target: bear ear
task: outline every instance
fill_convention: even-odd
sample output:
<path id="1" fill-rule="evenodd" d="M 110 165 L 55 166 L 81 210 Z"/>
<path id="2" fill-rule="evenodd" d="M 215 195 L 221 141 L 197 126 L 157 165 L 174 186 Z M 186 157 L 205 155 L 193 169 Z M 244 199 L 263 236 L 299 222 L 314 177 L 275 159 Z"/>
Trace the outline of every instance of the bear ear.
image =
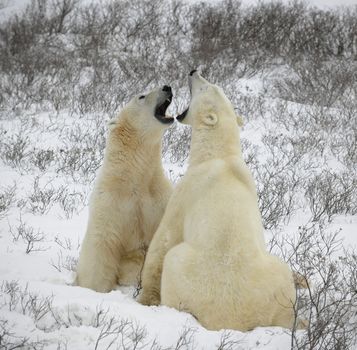
<path id="1" fill-rule="evenodd" d="M 203 119 L 205 125 L 209 126 L 213 126 L 217 124 L 218 120 L 218 118 L 216 114 L 211 113 L 206 115 L 205 115 Z"/>
<path id="2" fill-rule="evenodd" d="M 237 115 L 236 114 L 237 122 L 238 126 L 242 127 L 244 125 L 243 120 L 243 118 L 241 116 Z"/>

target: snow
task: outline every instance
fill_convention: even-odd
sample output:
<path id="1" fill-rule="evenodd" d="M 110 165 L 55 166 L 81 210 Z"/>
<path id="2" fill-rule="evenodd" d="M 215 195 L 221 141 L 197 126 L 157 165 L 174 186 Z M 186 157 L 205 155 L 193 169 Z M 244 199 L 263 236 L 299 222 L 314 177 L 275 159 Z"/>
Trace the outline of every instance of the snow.
<path id="1" fill-rule="evenodd" d="M 0 277 L 2 281 L 16 281 L 21 289 L 38 295 L 40 299 L 52 298 L 51 311 L 38 321 L 34 320 L 32 315 L 25 314 L 18 305 L 12 310 L 1 309 L 0 319 L 8 320 L 14 333 L 30 339 L 34 342 L 40 340 L 46 342 L 46 348 L 55 349 L 62 342 L 71 349 L 89 349 L 100 337 L 101 327 L 92 325 L 100 310 L 104 310 L 106 321 L 114 316 L 116 324 L 126 321 L 125 331 L 129 340 L 133 325 L 138 328 L 144 327 L 146 331 L 145 344 L 151 344 L 155 341 L 165 347 L 175 347 L 182 331 L 194 338 L 194 349 L 216 349 L 225 334 L 229 334 L 229 341 L 236 343 L 234 349 L 287 349 L 290 345 L 290 335 L 287 330 L 279 328 L 258 328 L 245 334 L 237 331 L 209 331 L 203 328 L 191 315 L 162 306 L 156 307 L 141 306 L 133 297 L 133 288 L 119 287 L 106 295 L 72 285 L 76 274 L 60 265 L 78 257 L 80 243 L 84 236 L 88 215 L 87 205 L 67 219 L 60 207 L 55 204 L 43 214 L 36 213 L 13 206 L 8 216 L 0 221 Z M 50 170 L 41 174 L 31 169 L 26 175 L 2 163 L 0 164 L 1 187 L 17 183 L 16 197 L 25 199 L 31 192 L 34 180 L 38 175 L 42 184 L 49 181 L 54 188 L 71 185 L 69 179 Z M 74 127 L 79 123 L 77 118 L 68 114 L 61 115 L 57 120 L 60 129 L 49 129 L 45 132 L 37 126 L 50 124 L 51 113 L 44 112 L 38 115 L 38 123 L 33 125 L 31 139 L 38 147 L 58 149 L 61 145 L 61 140 L 52 136 L 62 128 L 70 125 Z M 39 230 L 44 233 L 45 239 L 35 245 L 35 251 L 25 254 L 26 244 L 21 239 L 16 240 L 9 230 L 15 231 L 22 223 L 33 228 L 35 232 Z M 333 221 L 331 229 L 341 228 L 347 247 L 357 244 L 356 234 L 357 216 L 338 216 Z M 262 132 L 261 121 L 256 120 L 247 123 L 242 132 L 242 136 L 259 146 Z M 168 160 L 164 160 L 165 170 L 175 178 L 179 173 L 183 174 L 187 165 L 171 164 Z M 306 220 L 300 212 L 285 229 L 290 234 L 296 232 L 298 225 Z M 1 120 L 2 126 L 14 134 L 21 127 L 21 123 L 16 123 L 9 120 Z M 253 79 L 237 87 L 243 93 L 248 83 L 256 93 L 260 85 Z M 112 339 L 113 335 L 101 340 L 99 349 L 105 349 Z M 89 194 L 92 183 L 82 186 Z M 90 123 L 89 117 L 85 122 Z"/>
<path id="2" fill-rule="evenodd" d="M 66 218 L 61 207 L 54 203 L 43 214 L 31 211 L 28 206 L 20 209 L 17 205 L 12 206 L 7 216 L 0 221 L 0 275 L 3 291 L 7 282 L 16 281 L 19 289 L 24 300 L 28 294 L 37 295 L 39 300 L 51 300 L 51 310 L 38 320 L 28 311 L 23 311 L 23 307 L 18 304 L 11 310 L 0 308 L 0 320 L 7 320 L 11 326 L 11 331 L 19 337 L 25 337 L 35 344 L 39 341 L 44 342 L 49 350 L 65 344 L 70 349 L 86 349 L 96 343 L 100 336 L 101 327 L 93 324 L 98 314 L 98 310 L 103 310 L 106 320 L 115 319 L 115 325 L 126 323 L 127 342 L 134 326 L 139 329 L 144 328 L 146 333 L 145 344 L 151 344 L 155 341 L 163 347 L 175 347 L 182 333 L 193 337 L 192 347 L 196 349 L 216 349 L 225 333 L 229 336 L 229 342 L 237 342 L 237 350 L 252 347 L 259 349 L 282 349 L 291 341 L 287 331 L 279 328 L 259 328 L 247 333 L 235 331 L 207 331 L 189 314 L 165 307 L 146 307 L 137 303 L 133 297 L 134 288 L 120 287 L 106 295 L 72 285 L 76 273 L 63 267 L 67 261 L 78 258 L 80 243 L 84 236 L 88 215 L 87 204 L 70 218 Z M 16 184 L 16 197 L 20 202 L 32 193 L 34 181 L 38 176 L 40 186 L 50 183 L 53 188 L 71 185 L 70 179 L 60 176 L 50 169 L 42 174 L 31 169 L 25 172 L 21 167 L 14 169 L 2 163 L 0 164 L 1 188 Z M 70 125 L 74 128 L 79 123 L 77 118 L 63 113 L 56 119 L 58 129 L 45 127 L 52 124 L 51 113 L 42 112 L 36 116 L 37 123 L 33 123 L 27 133 L 36 147 L 45 149 L 49 147 L 57 151 L 61 146 L 61 140 L 53 135 Z M 34 250 L 26 254 L 27 243 L 16 237 L 17 229 L 22 225 L 32 228 L 34 232 L 41 232 L 45 236 L 41 242 L 35 243 Z M 171 164 L 168 160 L 164 160 L 165 171 L 175 179 L 184 172 L 188 164 Z M 23 120 L 2 120 L 1 124 L 8 134 L 16 134 L 22 127 Z M 98 349 L 106 348 L 114 336 L 109 336 L 100 341 Z M 8 294 L 0 293 L 0 305 L 8 298 Z M 85 188 L 88 194 L 93 183 L 89 183 Z M 91 123 L 89 117 L 85 123 Z"/>

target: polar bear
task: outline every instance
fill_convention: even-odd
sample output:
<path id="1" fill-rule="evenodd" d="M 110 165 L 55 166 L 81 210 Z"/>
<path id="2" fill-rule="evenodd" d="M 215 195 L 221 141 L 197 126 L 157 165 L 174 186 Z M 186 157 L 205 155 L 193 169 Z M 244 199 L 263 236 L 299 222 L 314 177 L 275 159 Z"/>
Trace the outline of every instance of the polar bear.
<path id="1" fill-rule="evenodd" d="M 140 302 L 146 305 L 154 305 L 161 304 L 192 313 L 204 327 L 211 330 L 230 329 L 246 331 L 259 326 L 280 326 L 290 328 L 294 322 L 294 305 L 296 293 L 292 274 L 288 266 L 277 257 L 269 254 L 265 244 L 255 185 L 251 174 L 243 159 L 240 143 L 239 130 L 241 119 L 236 117 L 233 107 L 221 89 L 202 78 L 198 72 L 194 71 L 190 75 L 191 99 L 189 109 L 177 118 L 192 126 L 192 137 L 188 171 L 173 192 L 162 220 L 149 248 L 143 270 Z"/>
<path id="2" fill-rule="evenodd" d="M 173 122 L 174 118 L 165 117 L 166 110 L 172 99 L 172 92 L 169 86 L 151 91 L 148 95 L 137 96 L 130 101 L 120 113 L 117 118 L 111 120 L 109 124 L 109 131 L 103 163 L 96 181 L 90 201 L 89 212 L 89 219 L 86 233 L 81 249 L 77 270 L 76 284 L 100 292 L 107 292 L 113 289 L 117 284 L 124 285 L 138 284 L 146 250 L 161 219 L 172 191 L 172 185 L 164 174 L 161 158 L 161 140 L 164 129 Z"/>

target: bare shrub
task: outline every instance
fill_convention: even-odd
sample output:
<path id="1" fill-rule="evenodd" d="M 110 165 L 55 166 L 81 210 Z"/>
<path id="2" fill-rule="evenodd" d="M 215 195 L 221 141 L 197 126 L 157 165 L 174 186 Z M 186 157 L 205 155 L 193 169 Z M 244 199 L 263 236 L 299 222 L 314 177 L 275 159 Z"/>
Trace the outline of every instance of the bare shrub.
<path id="1" fill-rule="evenodd" d="M 283 137 L 267 134 L 262 138 L 270 158 L 263 162 L 256 161 L 250 164 L 257 186 L 257 191 L 260 210 L 263 220 L 263 224 L 266 229 L 276 228 L 279 224 L 288 222 L 291 216 L 298 207 L 298 199 L 296 195 L 297 189 L 300 184 L 300 178 L 297 172 L 296 164 L 303 164 L 302 160 L 303 154 L 297 152 Z"/>
<path id="2" fill-rule="evenodd" d="M 291 74 L 282 80 L 277 81 L 275 86 L 279 92 L 279 94 L 282 98 L 300 103 L 315 104 L 322 106 L 330 107 L 350 89 L 356 79 L 356 67 L 354 62 L 349 62 L 344 60 L 324 61 L 319 57 L 313 57 L 311 58 L 291 63 Z"/>
<path id="3" fill-rule="evenodd" d="M 53 150 L 47 149 L 48 150 L 42 149 L 34 149 L 31 153 L 30 158 L 30 162 L 35 166 L 42 171 L 43 171 L 47 170 L 50 165 L 54 162 L 55 158 L 55 154 Z"/>
<path id="4" fill-rule="evenodd" d="M 357 169 L 357 115 L 355 112 L 357 108 L 357 84 L 354 84 L 353 91 L 347 96 L 340 99 L 338 108 L 335 114 L 335 119 L 338 119 L 339 123 L 339 132 L 334 131 L 331 135 L 330 146 L 332 154 L 348 169 L 353 173 L 356 173 Z"/>
<path id="5" fill-rule="evenodd" d="M 61 193 L 61 189 L 58 190 L 53 187 L 50 182 L 46 183 L 44 186 L 40 186 L 40 177 L 36 176 L 33 183 L 33 188 L 32 193 L 30 193 L 26 201 L 27 209 L 34 214 L 44 214 L 48 212 L 59 197 L 59 193 Z"/>
<path id="6" fill-rule="evenodd" d="M 270 113 L 269 119 L 287 131 L 294 130 L 294 134 L 308 136 L 309 132 L 311 132 L 311 128 L 314 123 L 314 120 L 311 120 L 312 114 L 309 110 L 310 106 L 293 104 L 285 100 L 278 100 L 268 108 L 265 103 L 264 110 L 268 110 Z M 317 134 L 312 137 L 316 138 Z M 262 115 L 266 115 L 266 112 Z M 321 111 L 321 107 L 319 110 Z"/>
<path id="7" fill-rule="evenodd" d="M 144 264 L 142 264 L 140 270 L 140 271 L 136 279 L 136 283 L 134 291 L 132 295 L 135 300 L 139 295 L 142 289 L 142 274 L 144 266 Z M 145 261 L 146 256 L 148 248 L 145 244 L 142 244 L 140 248 L 140 253 L 142 254 L 143 260 L 141 261 Z"/>
<path id="8" fill-rule="evenodd" d="M 264 115 L 266 111 L 265 101 L 262 95 L 255 96 L 253 95 L 237 94 L 233 89 L 231 94 L 227 90 L 227 95 L 231 95 L 230 97 L 231 100 L 237 111 L 237 115 L 243 116 L 244 120 L 244 124 L 248 123 L 253 120 L 260 116 Z"/>
<path id="9" fill-rule="evenodd" d="M 134 94 L 149 88 L 156 84 L 160 84 L 163 78 L 167 79 L 173 75 L 177 76 L 177 71 L 167 69 L 167 64 L 169 57 L 166 52 L 170 51 L 176 58 L 177 54 L 168 45 L 170 44 L 169 37 L 171 30 L 177 32 L 176 28 L 172 29 L 168 24 L 169 13 L 164 13 L 169 7 L 165 4 L 155 1 L 116 1 L 103 6 L 89 6 L 82 9 L 79 13 L 80 20 L 75 30 L 77 34 L 73 40 L 81 59 L 85 64 L 82 71 L 88 72 L 86 81 L 78 92 L 76 107 L 82 113 L 98 110 L 102 110 L 106 112 L 112 112 L 126 101 Z M 154 66 L 149 63 L 154 61 L 160 63 Z M 88 71 L 87 67 L 92 67 Z"/>
<path id="10" fill-rule="evenodd" d="M 288 182 L 286 175 L 279 175 L 275 173 L 271 164 L 267 164 L 269 165 L 259 168 L 256 180 L 258 184 L 258 195 L 259 205 L 263 221 L 263 225 L 265 229 L 276 228 L 281 223 L 287 223 L 289 220 L 292 213 L 296 210 L 295 195 L 295 189 L 298 184 L 298 180 L 293 178 L 292 176 Z"/>
<path id="11" fill-rule="evenodd" d="M 8 350 L 13 349 L 32 349 L 37 350 L 44 349 L 46 342 L 40 341 L 41 340 L 36 341 L 32 341 L 27 337 L 19 336 L 13 331 L 14 325 L 7 320 L 0 318 L 0 348 Z"/>
<path id="12" fill-rule="evenodd" d="M 353 130 L 350 134 L 346 129 L 346 133 L 340 134 L 332 139 L 331 151 L 336 158 L 353 174 L 357 174 L 357 130 Z"/>
<path id="13" fill-rule="evenodd" d="M 330 56 L 353 58 L 356 53 L 356 49 L 352 43 L 353 40 L 351 34 L 356 28 L 356 22 L 355 17 L 356 9 L 352 7 L 348 9 L 341 9 L 333 11 L 326 11 L 313 7 L 304 11 L 297 22 L 293 30 L 287 47 L 289 56 L 301 56 L 306 54 L 315 56 L 323 59 Z"/>
<path id="14" fill-rule="evenodd" d="M 12 312 L 16 312 L 31 318 L 38 329 L 48 332 L 59 329 L 63 327 L 67 328 L 72 327 L 79 327 L 83 325 L 100 329 L 98 338 L 96 342 L 95 348 L 101 349 L 108 348 L 116 348 L 119 344 L 124 349 L 146 349 L 149 342 L 144 342 L 147 336 L 146 330 L 131 320 L 116 319 L 108 314 L 109 310 L 104 309 L 99 304 L 94 311 L 84 307 L 82 308 L 75 307 L 73 310 L 70 304 L 65 309 L 54 306 L 54 296 L 43 297 L 35 293 L 29 291 L 26 285 L 24 289 L 15 281 L 4 281 L 0 287 L 0 310 L 7 309 Z M 11 325 L 5 318 L 1 318 L 0 323 L 0 345 L 7 349 L 14 348 L 6 346 L 15 346 L 36 349 L 42 349 L 42 346 L 53 341 L 48 339 L 33 341 L 28 337 L 16 334 L 11 331 Z M 153 344 L 157 344 L 154 340 Z"/>
<path id="15" fill-rule="evenodd" d="M 32 318 L 36 322 L 37 322 L 46 316 L 50 312 L 50 308 L 52 304 L 53 297 L 39 297 L 39 294 L 28 292 L 28 285 L 23 289 L 19 286 L 18 282 L 14 281 L 9 282 L 5 280 L 0 287 L 0 291 L 5 299 L 2 308 L 7 307 L 11 311 L 15 310 L 20 313 L 28 316 Z"/>
<path id="16" fill-rule="evenodd" d="M 17 187 L 16 183 L 13 184 L 15 185 L 3 187 L 0 188 L 0 219 L 6 217 L 8 212 L 15 200 L 16 191 Z"/>
<path id="17" fill-rule="evenodd" d="M 40 184 L 40 177 L 36 176 L 34 179 L 32 192 L 28 194 L 28 197 L 19 204 L 30 212 L 36 215 L 43 215 L 48 213 L 54 205 L 58 204 L 63 211 L 64 215 L 67 219 L 72 218 L 74 214 L 78 214 L 87 204 L 87 197 L 86 193 L 63 186 L 65 185 L 55 186 L 53 184 L 53 179 Z"/>
<path id="18" fill-rule="evenodd" d="M 63 251 L 61 251 L 57 253 L 57 259 L 55 262 L 52 258 L 50 261 L 51 266 L 53 266 L 58 272 L 62 272 L 64 270 L 75 272 L 77 268 L 78 258 L 71 255 L 68 255 L 64 256 L 62 252 Z"/>
<path id="19" fill-rule="evenodd" d="M 333 156 L 337 158 L 346 168 L 353 170 L 356 164 L 355 159 L 357 143 L 356 142 L 356 117 L 352 111 L 356 109 L 353 97 L 348 102 L 347 106 L 345 97 L 338 102 L 338 108 L 329 108 L 315 105 L 311 106 L 293 104 L 286 101 L 281 100 L 271 105 L 263 120 L 269 119 L 269 124 L 271 120 L 282 128 L 283 137 L 284 143 L 288 144 L 292 146 L 295 154 L 310 157 L 310 169 L 317 168 L 324 166 L 325 162 Z"/>
<path id="20" fill-rule="evenodd" d="M 235 340 L 233 339 L 233 335 L 231 331 L 224 330 L 221 336 L 219 344 L 215 345 L 217 346 L 217 350 L 235 350 L 244 349 L 243 343 L 245 343 L 241 340 Z"/>
<path id="21" fill-rule="evenodd" d="M 85 194 L 78 191 L 70 191 L 70 190 L 66 188 L 67 189 L 62 189 L 62 190 L 57 199 L 57 201 L 60 205 L 60 206 L 63 210 L 66 218 L 68 219 L 72 218 L 74 214 L 78 214 L 88 203 L 87 202 L 87 197 Z"/>
<path id="22" fill-rule="evenodd" d="M 303 56 L 318 57 L 324 62 L 337 57 L 345 66 L 351 64 L 356 54 L 355 39 L 355 9 L 333 11 L 317 11 L 301 2 L 283 3 L 261 3 L 247 8 L 231 0 L 226 0 L 212 4 L 189 4 L 173 1 L 163 3 L 159 1 L 114 1 L 99 5 L 80 5 L 77 0 L 33 0 L 24 13 L 12 17 L 0 28 L 0 54 L 1 76 L 0 103 L 8 108 L 27 108 L 48 103 L 57 110 L 68 108 L 82 114 L 95 111 L 112 112 L 129 99 L 132 94 L 159 84 L 168 79 L 176 87 L 185 75 L 188 67 L 202 66 L 204 75 L 211 79 L 213 75 L 222 82 L 232 75 L 240 76 L 256 74 L 270 64 L 284 61 L 299 62 Z M 325 88 L 333 81 L 338 81 L 337 85 L 332 84 L 336 92 L 323 96 L 330 88 L 319 95 L 321 102 L 332 103 L 338 90 L 343 92 L 343 78 L 350 78 L 344 73 L 337 79 L 338 74 L 331 67 L 334 78 L 328 81 L 329 73 L 317 80 L 317 88 Z M 330 70 L 328 66 L 323 72 Z"/>
<path id="23" fill-rule="evenodd" d="M 234 68 L 242 55 L 237 55 L 238 51 L 236 45 L 232 46 L 232 39 L 237 36 L 236 24 L 238 19 L 239 11 L 236 11 L 232 1 L 226 1 L 224 6 L 217 6 L 207 3 L 201 3 L 193 6 L 194 17 L 192 19 L 192 54 L 195 64 L 202 64 L 204 68 L 202 73 L 209 78 L 213 71 L 218 68 L 224 76 L 234 73 Z M 222 55 L 227 63 L 226 70 L 219 65 Z M 234 40 L 234 43 L 240 43 L 240 40 Z M 239 8 L 241 3 L 234 4 Z"/>
<path id="24" fill-rule="evenodd" d="M 75 8 L 78 3 L 78 0 L 54 0 L 51 5 L 52 8 L 50 13 L 51 17 L 48 22 L 49 29 L 48 30 L 50 34 L 55 33 L 60 33 L 65 34 L 68 30 L 68 25 L 71 25 L 71 22 L 67 23 L 67 19 L 73 12 Z"/>
<path id="25" fill-rule="evenodd" d="M 191 349 L 195 349 L 195 343 L 194 336 L 197 331 L 197 329 L 188 327 L 184 327 L 182 330 L 174 348 L 176 350 L 187 349 L 187 350 Z"/>
<path id="26" fill-rule="evenodd" d="M 74 250 L 72 249 L 78 250 L 80 246 L 80 244 L 79 237 L 74 247 L 73 242 L 70 238 L 67 238 L 61 239 L 59 235 L 58 235 L 54 238 L 54 242 L 63 249 L 66 250 Z"/>
<path id="27" fill-rule="evenodd" d="M 1 286 L 1 287 L 0 291 L 7 294 L 8 296 L 8 300 L 3 300 L 1 304 L 1 308 L 6 307 L 10 311 L 11 311 L 15 309 L 18 303 L 19 299 L 18 294 L 20 290 L 20 286 L 19 286 L 17 281 L 4 281 Z"/>
<path id="28" fill-rule="evenodd" d="M 43 0 L 38 0 L 31 3 L 26 9 L 26 13 L 21 16 L 17 15 L 9 19 L 5 28 L 0 29 L 0 48 L 1 66 L 3 74 L 1 94 L 1 99 L 8 105 L 13 107 L 28 108 L 32 105 L 41 102 L 47 84 L 44 78 L 53 70 L 65 65 L 63 63 L 66 59 L 64 54 L 65 50 L 56 50 L 53 48 L 47 19 L 47 1 Z"/>
<path id="29" fill-rule="evenodd" d="M 24 159 L 28 156 L 29 152 L 30 138 L 25 134 L 21 131 L 20 131 L 12 136 L 3 136 L 0 142 L 1 158 L 4 163 L 14 168 L 24 168 Z M 8 132 L 3 131 L 4 134 Z"/>
<path id="30" fill-rule="evenodd" d="M 45 234 L 39 230 L 35 231 L 35 229 L 31 226 L 22 221 L 22 217 L 20 216 L 19 224 L 16 228 L 10 227 L 10 232 L 13 238 L 13 241 L 16 242 L 21 238 L 26 245 L 25 251 L 27 255 L 28 254 L 35 251 L 42 251 L 47 249 L 41 246 L 37 245 L 45 240 Z"/>
<path id="31" fill-rule="evenodd" d="M 89 125 L 85 128 L 78 125 L 69 129 L 64 129 L 62 133 L 62 139 L 64 144 L 57 154 L 57 172 L 71 176 L 74 181 L 87 183 L 93 181 L 97 170 L 101 164 L 104 155 L 106 129 L 102 118 L 95 116 Z"/>
<path id="32" fill-rule="evenodd" d="M 337 232 L 329 232 L 319 224 L 300 226 L 298 232 L 291 237 L 281 236 L 279 241 L 276 236 L 271 242 L 273 249 L 284 256 L 285 260 L 291 265 L 292 269 L 302 275 L 306 283 L 307 289 L 299 291 L 297 302 L 295 306 L 296 316 L 307 320 L 307 332 L 299 333 L 294 329 L 292 333 L 291 344 L 291 349 L 332 349 L 352 349 L 357 341 L 357 324 L 355 316 L 357 309 L 357 294 L 356 275 L 357 261 L 355 253 L 342 249 L 341 240 Z"/>
<path id="33" fill-rule="evenodd" d="M 82 181 L 91 182 L 94 180 L 96 171 L 99 167 L 101 163 L 101 159 L 96 156 L 96 150 L 92 148 L 83 148 L 79 146 L 69 148 L 61 149 L 59 155 L 59 165 L 58 172 L 70 175 L 76 181 Z"/>
<path id="34" fill-rule="evenodd" d="M 255 145 L 247 139 L 243 138 L 241 138 L 241 144 L 243 155 L 245 162 L 250 168 L 257 169 L 259 166 L 258 151 L 259 147 Z"/>
<path id="35" fill-rule="evenodd" d="M 340 174 L 329 172 L 331 171 L 323 171 L 322 173 L 315 176 L 308 181 L 305 195 L 311 211 L 313 221 L 319 221 L 326 219 L 330 222 L 335 214 L 349 214 L 353 215 L 357 213 L 357 208 L 356 204 L 357 200 L 356 179 L 353 175 L 348 172 Z"/>
<path id="36" fill-rule="evenodd" d="M 147 336 L 146 329 L 137 325 L 131 321 L 123 319 L 119 321 L 112 317 L 104 324 L 100 330 L 100 332 L 95 344 L 94 349 L 101 349 L 103 345 L 108 349 L 119 344 L 125 349 L 144 349 L 148 344 L 143 343 L 143 342 Z M 108 345 L 104 345 L 104 344 L 99 347 L 99 344 L 107 338 Z"/>
<path id="37" fill-rule="evenodd" d="M 248 9 L 246 14 L 243 19 L 242 28 L 242 32 L 245 34 L 242 39 L 248 41 L 248 47 L 252 50 L 263 51 L 265 56 L 271 59 L 276 59 L 286 55 L 285 51 L 294 37 L 296 26 L 301 23 L 307 11 L 306 6 L 303 2 L 295 1 L 287 5 L 280 2 L 262 2 Z"/>
<path id="38" fill-rule="evenodd" d="M 189 147 L 191 140 L 191 128 L 185 127 L 179 124 L 180 123 L 176 123 L 166 131 L 164 135 L 163 142 L 163 156 L 168 159 L 173 163 L 177 163 L 182 164 L 187 158 L 189 154 L 190 147 Z"/>

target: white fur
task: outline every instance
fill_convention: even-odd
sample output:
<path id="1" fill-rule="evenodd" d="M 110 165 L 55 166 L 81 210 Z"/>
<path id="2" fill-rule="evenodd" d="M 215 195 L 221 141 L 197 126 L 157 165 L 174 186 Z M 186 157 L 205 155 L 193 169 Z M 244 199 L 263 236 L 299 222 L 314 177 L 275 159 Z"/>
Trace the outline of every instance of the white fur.
<path id="1" fill-rule="evenodd" d="M 161 219 L 172 190 L 171 185 L 164 175 L 161 160 L 161 136 L 166 127 L 154 118 L 154 109 L 159 99 L 165 99 L 161 90 L 154 90 L 142 100 L 136 97 L 124 108 L 117 118 L 111 120 L 109 124 L 110 131 L 108 136 L 103 165 L 97 178 L 90 202 L 89 220 L 86 234 L 81 249 L 77 272 L 77 285 L 101 292 L 107 292 L 113 289 L 117 283 L 125 285 L 138 283 L 146 250 Z"/>
<path id="2" fill-rule="evenodd" d="M 251 174 L 242 157 L 238 125 L 242 122 L 236 117 L 233 107 L 220 88 L 208 82 L 195 72 L 192 78 L 192 100 L 185 121 L 192 125 L 192 138 L 189 169 L 173 193 L 161 223 L 150 245 L 143 271 L 143 289 L 140 301 L 148 305 L 160 303 L 193 314 L 206 328 L 215 330 L 226 328 L 246 331 L 259 326 L 273 326 L 292 327 L 294 319 L 293 306 L 296 294 L 292 274 L 287 265 L 276 257 L 268 254 L 264 240 L 262 223 L 257 201 L 256 188 Z"/>

